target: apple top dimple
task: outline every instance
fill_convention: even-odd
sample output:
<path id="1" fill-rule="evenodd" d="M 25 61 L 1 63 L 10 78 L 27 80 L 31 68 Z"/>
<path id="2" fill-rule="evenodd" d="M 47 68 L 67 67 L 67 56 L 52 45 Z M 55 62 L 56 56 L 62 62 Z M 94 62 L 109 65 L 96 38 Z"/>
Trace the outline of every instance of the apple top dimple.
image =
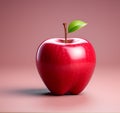
<path id="1" fill-rule="evenodd" d="M 64 38 L 52 38 L 47 40 L 43 43 L 50 43 L 60 45 L 72 45 L 76 44 L 89 43 L 85 40 L 80 38 L 69 38 L 68 37 L 67 42 L 66 44 Z"/>

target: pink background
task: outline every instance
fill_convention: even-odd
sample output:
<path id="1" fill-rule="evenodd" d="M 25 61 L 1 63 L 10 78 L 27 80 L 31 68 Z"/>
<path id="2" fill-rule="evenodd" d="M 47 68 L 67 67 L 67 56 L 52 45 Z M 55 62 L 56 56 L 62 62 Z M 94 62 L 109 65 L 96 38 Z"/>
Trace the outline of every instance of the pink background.
<path id="1" fill-rule="evenodd" d="M 95 111 L 99 112 L 104 111 L 109 112 L 120 111 L 120 87 L 119 89 L 120 83 L 120 69 L 119 71 L 120 63 L 120 4 L 120 0 L 0 0 L 0 111 L 4 112 L 9 111 L 61 111 L 94 112 Z M 59 37 L 64 37 L 64 31 L 62 23 L 65 22 L 69 23 L 76 19 L 80 19 L 88 22 L 88 25 L 84 28 L 69 35 L 69 37 L 77 37 L 84 38 L 90 41 L 93 45 L 95 49 L 97 58 L 97 64 L 95 72 L 93 77 L 91 81 L 85 91 L 85 93 L 75 96 L 64 96 L 58 97 L 41 95 L 45 92 L 45 86 L 39 77 L 36 67 L 35 62 L 35 57 L 37 48 L 42 41 L 48 38 Z"/>
<path id="2" fill-rule="evenodd" d="M 119 41 L 120 43 L 120 29 L 119 31 L 120 23 L 120 0 L 4 0 L 0 0 L 0 66 L 33 66 L 35 62 L 35 56 L 38 45 L 45 39 L 49 38 L 58 37 L 63 37 L 64 35 L 63 27 L 62 23 L 65 22 L 69 23 L 73 20 L 78 19 L 84 20 L 84 21 L 88 22 L 88 26 L 84 28 L 79 31 L 69 34 L 69 37 L 79 37 L 87 39 L 92 43 L 95 48 L 97 56 L 97 65 L 107 65 L 120 64 L 120 54 L 119 50 L 120 46 Z"/>

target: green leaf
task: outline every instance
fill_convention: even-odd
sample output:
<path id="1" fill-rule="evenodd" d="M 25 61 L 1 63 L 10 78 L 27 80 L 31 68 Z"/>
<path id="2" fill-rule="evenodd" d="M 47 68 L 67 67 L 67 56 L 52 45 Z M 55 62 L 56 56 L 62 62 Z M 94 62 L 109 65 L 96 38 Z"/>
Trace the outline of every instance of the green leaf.
<path id="1" fill-rule="evenodd" d="M 87 25 L 87 23 L 83 21 L 79 20 L 75 20 L 71 22 L 68 27 L 68 33 L 74 32 L 74 31 L 78 30 Z"/>

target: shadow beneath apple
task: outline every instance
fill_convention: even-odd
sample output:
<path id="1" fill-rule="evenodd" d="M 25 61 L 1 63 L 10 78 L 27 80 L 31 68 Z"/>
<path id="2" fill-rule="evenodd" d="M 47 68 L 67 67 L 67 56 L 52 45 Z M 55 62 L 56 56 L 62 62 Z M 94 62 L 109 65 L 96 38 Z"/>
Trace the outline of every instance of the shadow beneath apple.
<path id="1" fill-rule="evenodd" d="M 61 112 L 65 111 L 69 111 L 74 110 L 79 111 L 80 109 L 87 108 L 88 106 L 88 109 L 90 104 L 91 106 L 91 102 L 95 99 L 91 98 L 91 95 L 86 93 L 86 92 L 78 94 L 79 95 L 72 95 L 68 94 L 61 96 L 52 95 L 48 89 L 46 88 L 40 88 L 42 89 L 36 88 L 14 88 L 12 89 L 3 89 L 5 90 L 1 92 L 5 95 L 6 95 L 6 94 L 13 97 L 13 96 L 16 97 L 21 98 L 23 95 L 23 97 L 26 96 L 26 97 L 30 96 L 35 97 L 34 99 L 35 101 L 37 106 L 42 105 L 43 108 L 47 108 L 47 110 L 61 111 Z M 30 99 L 28 98 L 27 98 L 28 100 Z M 37 96 L 37 100 L 36 98 Z"/>
<path id="2" fill-rule="evenodd" d="M 8 89 L 3 91 L 4 93 L 14 95 L 20 95 L 33 96 L 42 96 L 40 95 L 47 96 L 52 96 L 52 95 L 48 89 L 46 88 L 47 89 L 43 88 L 41 89 L 33 88 L 28 88 L 24 89 Z"/>
<path id="3" fill-rule="evenodd" d="M 69 93 L 62 95 L 57 95 L 53 94 L 46 88 L 40 88 L 42 89 L 34 88 L 28 88 L 24 89 L 9 89 L 2 91 L 7 94 L 17 95 L 21 95 L 34 96 L 74 96 L 74 95 Z M 82 95 L 81 93 L 80 95 Z"/>

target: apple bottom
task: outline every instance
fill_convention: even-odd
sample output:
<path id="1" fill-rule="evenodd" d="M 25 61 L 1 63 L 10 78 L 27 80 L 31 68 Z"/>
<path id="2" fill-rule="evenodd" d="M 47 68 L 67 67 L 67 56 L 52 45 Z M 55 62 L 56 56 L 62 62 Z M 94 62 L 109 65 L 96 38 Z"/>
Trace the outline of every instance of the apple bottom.
<path id="1" fill-rule="evenodd" d="M 86 86 L 88 83 L 90 79 L 94 69 L 94 64 L 88 64 L 77 63 L 73 64 L 69 64 L 64 66 L 60 66 L 49 64 L 44 64 L 38 69 L 42 70 L 39 72 L 41 72 L 41 76 L 48 89 L 50 90 L 53 95 L 58 95 L 71 94 L 75 95 L 80 93 Z M 91 68 L 92 66 L 93 68 Z"/>

